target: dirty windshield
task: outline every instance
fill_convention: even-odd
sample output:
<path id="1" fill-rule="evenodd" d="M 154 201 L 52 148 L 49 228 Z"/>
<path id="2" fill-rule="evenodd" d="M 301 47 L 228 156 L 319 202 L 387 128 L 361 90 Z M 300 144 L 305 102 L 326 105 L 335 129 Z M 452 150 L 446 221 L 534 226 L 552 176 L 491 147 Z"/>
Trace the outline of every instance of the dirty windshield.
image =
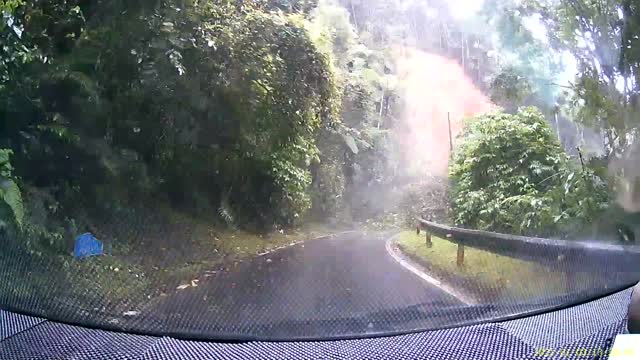
<path id="1" fill-rule="evenodd" d="M 640 9 L 634 1 L 550 0 L 276 0 L 228 1 L 218 0 L 88 1 L 0 0 L 0 308 L 63 322 L 114 330 L 207 339 L 315 339 L 388 334 L 482 322 L 584 302 L 624 288 L 640 278 L 640 250 L 635 246 L 640 220 L 639 169 Z"/>

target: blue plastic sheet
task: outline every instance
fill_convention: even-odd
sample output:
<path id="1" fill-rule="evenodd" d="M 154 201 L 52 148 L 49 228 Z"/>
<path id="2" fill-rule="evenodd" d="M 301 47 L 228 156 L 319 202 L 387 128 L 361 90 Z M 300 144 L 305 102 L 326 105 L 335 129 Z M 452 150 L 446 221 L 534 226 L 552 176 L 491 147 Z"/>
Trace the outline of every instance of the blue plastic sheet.
<path id="1" fill-rule="evenodd" d="M 86 257 L 102 255 L 103 253 L 103 243 L 97 239 L 90 233 L 84 233 L 84 234 L 77 236 L 75 240 L 74 255 L 77 258 L 86 258 Z"/>

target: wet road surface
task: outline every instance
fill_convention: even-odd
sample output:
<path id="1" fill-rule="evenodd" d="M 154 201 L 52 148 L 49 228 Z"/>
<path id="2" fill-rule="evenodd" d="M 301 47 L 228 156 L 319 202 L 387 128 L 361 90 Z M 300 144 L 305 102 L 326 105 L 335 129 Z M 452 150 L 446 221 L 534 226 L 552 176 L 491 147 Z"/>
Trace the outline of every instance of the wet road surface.
<path id="1" fill-rule="evenodd" d="M 216 273 L 200 281 L 197 286 L 179 290 L 149 310 L 159 327 L 172 333 L 194 334 L 245 335 L 273 338 L 289 338 L 320 337 L 416 329 L 423 328 L 425 323 L 436 324 L 442 321 L 433 310 L 462 306 L 461 302 L 402 267 L 386 252 L 385 243 L 391 234 L 352 232 L 328 238 L 313 240 L 248 260 Z M 406 309 L 427 307 L 428 312 L 420 311 L 417 315 Z M 434 314 L 421 319 L 420 314 Z"/>

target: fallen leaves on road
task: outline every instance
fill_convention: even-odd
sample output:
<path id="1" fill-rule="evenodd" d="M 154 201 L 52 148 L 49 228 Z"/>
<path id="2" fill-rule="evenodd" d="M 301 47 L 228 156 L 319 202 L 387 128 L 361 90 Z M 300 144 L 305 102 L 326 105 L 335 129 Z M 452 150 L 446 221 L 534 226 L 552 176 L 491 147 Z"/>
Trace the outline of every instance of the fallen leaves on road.
<path id="1" fill-rule="evenodd" d="M 216 274 L 219 271 L 205 271 L 204 277 L 207 278 L 208 278 Z"/>

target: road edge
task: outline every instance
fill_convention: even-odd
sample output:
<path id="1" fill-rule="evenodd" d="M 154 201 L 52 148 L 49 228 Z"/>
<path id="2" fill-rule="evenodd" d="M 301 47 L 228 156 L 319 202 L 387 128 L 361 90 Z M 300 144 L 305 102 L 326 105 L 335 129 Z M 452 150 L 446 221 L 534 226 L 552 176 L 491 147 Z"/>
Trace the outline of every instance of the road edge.
<path id="1" fill-rule="evenodd" d="M 247 261 L 247 259 L 252 258 L 259 258 L 273 253 L 277 251 L 283 250 L 291 247 L 303 244 L 306 242 L 331 238 L 341 235 L 352 233 L 357 233 L 357 230 L 347 230 L 341 232 L 326 234 L 294 242 L 274 248 L 272 248 L 266 251 L 258 253 L 252 256 L 246 258 L 240 259 L 236 262 L 241 263 Z M 162 301 L 165 297 L 156 296 L 150 299 L 138 312 L 143 313 L 152 308 Z M 203 274 L 207 274 L 206 270 L 199 274 L 195 279 L 199 281 L 202 280 Z M 180 290 L 172 289 L 172 294 L 175 294 Z"/>
<path id="2" fill-rule="evenodd" d="M 349 230 L 345 231 L 322 235 L 315 237 L 290 243 L 288 244 L 273 248 L 263 252 L 257 253 L 255 257 L 261 257 L 272 253 L 281 250 L 308 242 L 313 241 L 326 239 L 331 238 L 342 235 L 353 233 L 357 233 L 357 230 Z"/>
<path id="3" fill-rule="evenodd" d="M 400 265 L 415 275 L 431 285 L 436 287 L 469 306 L 479 305 L 479 302 L 472 296 L 455 289 L 444 281 L 436 278 L 427 273 L 424 267 L 412 261 L 405 256 L 398 250 L 394 249 L 393 244 L 398 236 L 402 234 L 397 234 L 388 238 L 385 243 L 385 247 L 388 254 Z"/>

